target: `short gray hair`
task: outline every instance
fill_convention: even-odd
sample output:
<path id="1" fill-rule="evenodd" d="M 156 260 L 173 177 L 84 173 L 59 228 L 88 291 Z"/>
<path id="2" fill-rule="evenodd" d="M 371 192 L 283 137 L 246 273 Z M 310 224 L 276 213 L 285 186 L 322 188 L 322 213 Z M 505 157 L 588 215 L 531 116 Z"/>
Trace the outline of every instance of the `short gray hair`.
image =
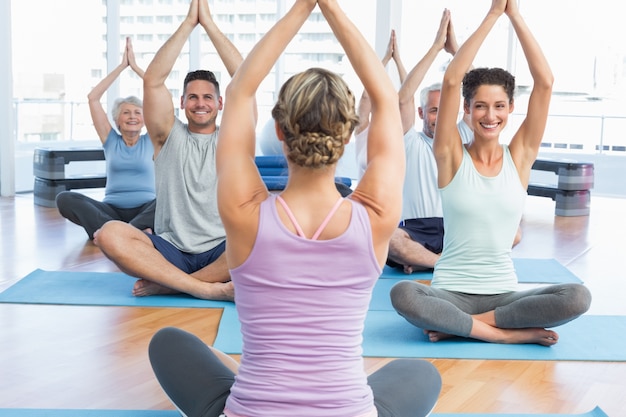
<path id="1" fill-rule="evenodd" d="M 435 91 L 441 91 L 442 85 L 441 81 L 433 84 L 422 89 L 420 93 L 420 106 L 423 110 L 427 102 L 429 93 Z"/>
<path id="2" fill-rule="evenodd" d="M 127 103 L 138 107 L 143 108 L 142 100 L 135 96 L 128 96 L 128 97 L 116 99 L 113 105 L 112 110 L 112 117 L 113 121 L 117 124 L 117 120 L 120 114 L 121 110 L 121 104 Z"/>

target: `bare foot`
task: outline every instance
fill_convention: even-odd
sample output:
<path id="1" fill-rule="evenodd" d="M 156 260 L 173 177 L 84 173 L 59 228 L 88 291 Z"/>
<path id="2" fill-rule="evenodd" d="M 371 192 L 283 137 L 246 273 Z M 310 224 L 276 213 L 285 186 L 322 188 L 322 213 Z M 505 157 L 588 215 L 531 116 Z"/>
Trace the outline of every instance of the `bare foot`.
<path id="1" fill-rule="evenodd" d="M 545 346 L 552 346 L 558 342 L 558 334 L 551 330 L 547 330 L 543 328 L 530 328 L 508 329 L 499 328 L 479 320 L 474 319 L 473 326 L 471 331 L 469 337 L 489 342 L 508 344 L 537 344 Z"/>
<path id="2" fill-rule="evenodd" d="M 432 270 L 432 268 L 427 267 L 419 265 L 404 265 L 403 267 L 404 273 L 408 274 L 412 274 L 414 272 L 422 272 Z"/>
<path id="3" fill-rule="evenodd" d="M 203 287 L 202 292 L 195 294 L 191 294 L 196 297 L 209 300 L 234 301 L 234 286 L 231 280 L 224 283 L 220 282 L 212 283 L 204 283 Z"/>
<path id="4" fill-rule="evenodd" d="M 558 342 L 558 334 L 554 331 L 541 328 L 507 329 L 502 329 L 494 328 L 498 336 L 488 337 L 469 336 L 472 338 L 488 342 L 506 344 L 537 344 L 545 346 L 552 346 Z M 455 335 L 445 333 L 437 331 L 427 330 L 422 331 L 428 338 L 430 342 L 436 342 L 454 337 Z"/>
<path id="5" fill-rule="evenodd" d="M 558 341 L 558 334 L 554 331 L 541 328 L 526 328 L 524 329 L 502 329 L 507 337 L 500 343 L 520 343 L 537 344 L 545 346 L 550 346 L 555 345 Z"/>
<path id="6" fill-rule="evenodd" d="M 132 290 L 132 295 L 139 297 L 154 295 L 165 294 L 174 294 L 179 292 L 170 288 L 161 285 L 151 281 L 143 279 L 140 279 L 136 281 Z"/>
<path id="7" fill-rule="evenodd" d="M 453 335 L 441 332 L 429 330 L 423 330 L 424 334 L 428 336 L 430 342 L 436 342 L 442 340 L 451 338 L 456 336 Z"/>

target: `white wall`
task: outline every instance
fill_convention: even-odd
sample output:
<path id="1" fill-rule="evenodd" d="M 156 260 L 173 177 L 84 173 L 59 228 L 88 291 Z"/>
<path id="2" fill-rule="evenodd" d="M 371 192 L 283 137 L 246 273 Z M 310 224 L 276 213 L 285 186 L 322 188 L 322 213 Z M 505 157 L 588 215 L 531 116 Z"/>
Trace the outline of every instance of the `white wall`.
<path id="1" fill-rule="evenodd" d="M 0 66 L 0 176 L 0 196 L 12 196 L 15 192 L 15 170 L 13 120 L 14 119 L 12 107 L 12 85 L 13 81 L 12 72 L 11 31 L 11 1 L 0 1 L 0 62 L 3 62 Z"/>

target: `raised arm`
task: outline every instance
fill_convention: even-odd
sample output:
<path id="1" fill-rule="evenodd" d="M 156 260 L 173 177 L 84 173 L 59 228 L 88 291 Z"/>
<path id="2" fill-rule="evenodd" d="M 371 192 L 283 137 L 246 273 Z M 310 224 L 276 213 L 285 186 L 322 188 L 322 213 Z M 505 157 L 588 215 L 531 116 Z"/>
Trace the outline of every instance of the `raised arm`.
<path id="1" fill-rule="evenodd" d="M 393 59 L 397 69 L 400 83 L 404 82 L 407 76 L 407 71 L 401 59 L 400 54 L 399 48 L 396 35 L 395 30 L 392 30 L 392 59 Z"/>
<path id="2" fill-rule="evenodd" d="M 509 18 L 517 36 L 526 58 L 533 81 L 533 85 L 528 104 L 527 114 L 519 129 L 513 137 L 509 146 L 521 179 L 525 186 L 528 182 L 531 169 L 538 152 L 546 126 L 554 78 L 548 63 L 539 45 L 520 14 L 515 0 L 509 0 L 505 12 Z"/>
<path id="3" fill-rule="evenodd" d="M 369 96 L 366 90 L 364 89 L 357 105 L 357 113 L 359 117 L 359 125 L 355 128 L 354 134 L 357 135 L 361 133 L 367 129 L 369 125 L 369 119 L 371 111 L 371 104 Z"/>
<path id="4" fill-rule="evenodd" d="M 375 249 L 380 261 L 382 255 L 387 256 L 388 241 L 400 218 L 405 162 L 397 93 L 381 62 L 363 36 L 340 8 L 336 0 L 319 0 L 318 4 L 336 37 L 342 46 L 353 68 L 370 97 L 372 108 L 367 150 L 368 160 L 367 169 L 351 197 L 363 203 L 368 210 L 371 221 Z"/>
<path id="5" fill-rule="evenodd" d="M 315 6 L 316 0 L 297 0 L 291 8 L 266 34 L 255 46 L 236 72 L 226 89 L 224 109 L 220 126 L 216 160 L 218 180 L 218 206 L 228 237 L 237 236 L 232 242 L 251 247 L 255 236 L 249 232 L 258 224 L 258 216 L 251 215 L 259 206 L 251 203 L 263 201 L 269 195 L 256 167 L 254 159 L 255 155 L 256 91 L 290 41 L 307 19 Z"/>
<path id="6" fill-rule="evenodd" d="M 232 77 L 241 64 L 243 60 L 241 53 L 219 28 L 213 20 L 207 0 L 200 0 L 199 5 L 199 21 L 201 25 L 205 30 L 227 70 L 230 76 Z"/>
<path id="7" fill-rule="evenodd" d="M 128 47 L 126 47 L 123 56 L 121 63 L 116 67 L 89 92 L 87 98 L 92 121 L 98 137 L 102 144 L 104 144 L 112 128 L 111 123 L 101 102 L 102 97 L 108 89 L 123 71 L 123 70 L 129 66 L 129 56 Z M 127 37 L 127 46 L 129 41 Z"/>
<path id="8" fill-rule="evenodd" d="M 444 50 L 448 53 L 453 57 L 455 56 L 459 48 L 458 41 L 457 41 L 453 23 L 451 13 L 449 13 L 449 18 L 447 27 L 446 32 L 446 37 L 444 46 Z"/>
<path id="9" fill-rule="evenodd" d="M 447 40 L 448 28 L 450 20 L 450 13 L 448 9 L 444 9 L 436 36 L 432 45 L 420 61 L 409 72 L 398 93 L 399 97 L 399 104 L 401 116 L 403 133 L 405 133 L 415 125 L 415 95 L 417 90 L 438 54 L 445 47 Z"/>
<path id="10" fill-rule="evenodd" d="M 397 68 L 400 80 L 402 82 L 406 76 L 406 71 L 399 57 L 399 52 L 396 52 L 397 45 L 395 31 L 392 29 L 386 50 L 381 60 L 382 64 L 386 67 L 389 61 L 393 58 Z M 353 133 L 357 135 L 365 130 L 369 125 L 369 119 L 371 111 L 371 104 L 369 96 L 365 88 L 357 105 L 357 111 L 360 122 Z M 357 148 L 360 146 L 357 142 Z"/>
<path id="11" fill-rule="evenodd" d="M 457 122 L 461 95 L 461 86 L 464 76 L 471 66 L 480 47 L 500 16 L 505 12 L 506 0 L 493 0 L 489 11 L 477 29 L 463 44 L 458 50 L 445 72 L 443 80 L 433 146 L 434 154 L 437 162 L 439 187 L 444 187 L 450 182 L 461 162 L 463 152 L 462 147 L 463 146 L 457 126 Z"/>
<path id="12" fill-rule="evenodd" d="M 156 156 L 165 142 L 174 124 L 175 119 L 174 108 L 171 95 L 165 83 L 183 47 L 193 30 L 199 22 L 199 16 L 198 12 L 199 0 L 192 0 L 186 17 L 174 33 L 158 51 L 146 70 L 144 76 L 144 119 L 146 127 L 154 146 Z"/>
<path id="13" fill-rule="evenodd" d="M 210 9 L 208 4 L 208 0 L 200 0 L 199 7 L 199 19 L 200 23 L 205 30 L 227 70 L 231 78 L 244 60 L 240 52 L 230 40 L 223 33 L 216 24 L 212 17 Z M 255 124 L 258 118 L 258 115 L 255 108 Z"/>
<path id="14" fill-rule="evenodd" d="M 145 73 L 143 69 L 138 66 L 136 62 L 131 40 L 128 36 L 126 39 L 126 51 L 128 58 L 129 65 L 134 72 L 143 80 L 144 74 Z"/>

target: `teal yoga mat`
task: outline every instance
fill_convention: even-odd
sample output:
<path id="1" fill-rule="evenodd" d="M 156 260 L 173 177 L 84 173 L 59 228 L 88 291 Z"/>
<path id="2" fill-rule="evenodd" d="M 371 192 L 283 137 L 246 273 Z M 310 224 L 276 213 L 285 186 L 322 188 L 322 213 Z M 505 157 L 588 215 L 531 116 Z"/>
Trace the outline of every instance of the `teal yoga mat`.
<path id="1" fill-rule="evenodd" d="M 0 302 L 7 303 L 85 305 L 133 306 L 154 307 L 184 307 L 217 308 L 232 305 L 232 302 L 209 301 L 197 299 L 186 295 L 157 295 L 145 297 L 134 297 L 130 293 L 136 279 L 122 273 L 108 272 L 49 271 L 37 269 L 8 288 L 0 294 Z M 554 259 L 515 258 L 514 262 L 521 282 L 549 283 L 568 282 L 581 282 L 573 273 Z M 386 266 L 380 279 L 398 280 L 403 279 L 416 279 L 427 280 L 432 278 L 432 273 L 425 272 L 408 275 Z M 378 307 L 372 309 L 391 309 L 384 287 L 391 288 L 392 282 L 385 282 L 378 290 L 374 301 Z"/>
<path id="2" fill-rule="evenodd" d="M 449 413 L 433 413 L 432 416 L 435 417 L 476 417 L 480 416 L 503 417 L 563 417 L 567 416 L 576 417 L 609 417 L 600 407 L 595 407 L 594 409 L 588 412 L 580 414 L 522 414 L 518 413 L 492 414 L 487 414 L 463 413 L 459 414 Z"/>
<path id="3" fill-rule="evenodd" d="M 374 286 L 370 303 L 369 310 L 386 310 L 395 311 L 391 303 L 390 294 L 390 290 L 395 284 L 402 280 L 384 279 L 378 279 Z"/>
<path id="4" fill-rule="evenodd" d="M 156 307 L 179 307 L 220 308 L 233 305 L 233 302 L 201 300 L 185 294 L 163 295 L 155 295 L 144 297 L 135 297 L 130 293 L 136 279 L 125 274 L 113 272 L 84 272 L 48 271 L 37 269 L 4 291 L 0 295 L 0 302 L 7 303 L 42 304 L 85 305 L 119 306 Z"/>
<path id="5" fill-rule="evenodd" d="M 176 411 L 164 410 L 107 410 L 77 409 L 36 409 L 4 408 L 0 410 L 0 417 L 180 417 L 180 413 Z"/>
<path id="6" fill-rule="evenodd" d="M 177 411 L 161 410 L 91 410 L 69 409 L 6 409 L 0 409 L 0 417 L 179 417 L 180 415 Z M 609 417 L 598 406 L 589 412 L 581 414 L 481 414 L 456 414 L 444 413 L 440 414 L 434 413 L 432 417 L 476 417 L 481 416 L 504 417 Z"/>
<path id="7" fill-rule="evenodd" d="M 520 283 L 578 283 L 582 282 L 579 278 L 568 269 L 556 260 L 551 258 L 513 258 L 515 269 Z M 406 274 L 399 269 L 385 266 L 382 273 L 381 278 L 390 279 L 401 279 L 428 280 L 432 279 L 432 272 L 416 272 L 412 274 Z"/>
<path id="8" fill-rule="evenodd" d="M 410 324 L 394 311 L 384 310 L 370 310 L 367 314 L 363 336 L 363 355 L 369 357 L 397 357 L 470 359 L 572 361 L 626 361 L 626 340 L 623 336 L 626 332 L 626 316 L 600 316 L 584 315 L 575 320 L 555 329 L 559 334 L 559 342 L 551 347 L 529 344 L 510 345 L 487 343 L 469 339 L 455 338 L 433 343 L 428 341 L 422 330 Z M 235 307 L 224 308 L 214 346 L 218 349 L 230 354 L 241 354 L 242 342 L 239 322 Z"/>

